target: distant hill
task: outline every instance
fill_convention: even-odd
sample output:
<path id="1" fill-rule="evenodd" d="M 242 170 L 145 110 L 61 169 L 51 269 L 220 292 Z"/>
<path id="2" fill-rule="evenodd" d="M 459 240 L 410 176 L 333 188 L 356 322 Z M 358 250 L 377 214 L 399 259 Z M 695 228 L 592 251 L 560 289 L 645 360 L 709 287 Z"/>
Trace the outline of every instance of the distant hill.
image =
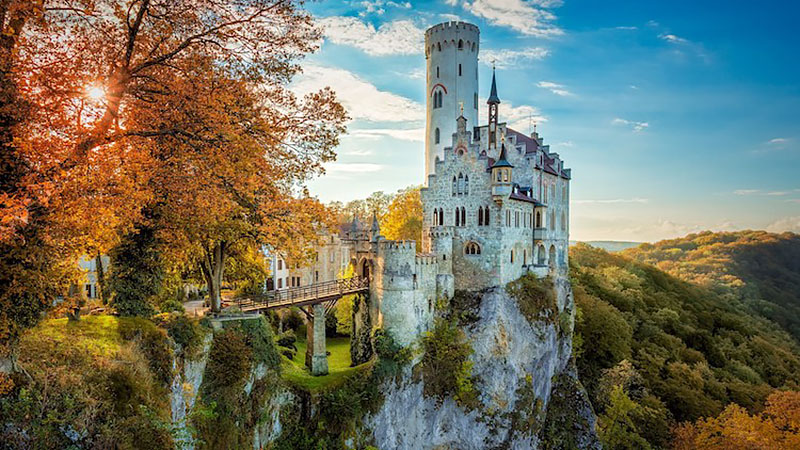
<path id="1" fill-rule="evenodd" d="M 647 258 L 647 251 L 661 248 L 657 244 L 619 253 L 611 253 L 580 242 L 570 249 L 570 274 L 573 284 L 575 302 L 578 307 L 574 341 L 577 367 L 598 414 L 601 437 L 605 442 L 623 442 L 631 444 L 623 448 L 669 448 L 671 439 L 670 430 L 676 423 L 716 415 L 728 404 L 735 403 L 756 412 L 768 394 L 779 388 L 797 389 L 800 384 L 800 345 L 779 326 L 756 313 L 744 302 L 739 301 L 730 293 L 688 282 L 632 257 Z M 734 252 L 736 263 L 725 261 L 723 248 L 739 240 L 736 236 L 718 237 L 693 235 L 662 248 L 665 255 L 651 258 L 663 266 L 667 255 L 696 251 L 704 239 L 730 241 L 726 244 L 712 244 L 703 258 L 695 258 L 697 273 L 704 267 L 710 279 L 742 272 L 747 280 L 740 289 L 753 285 L 771 286 L 775 290 L 758 289 L 759 296 L 789 301 L 790 293 L 781 289 L 792 285 L 796 275 L 789 267 L 776 268 L 794 250 L 793 236 L 763 235 L 755 240 L 762 243 Z M 669 268 L 681 274 L 680 257 Z M 785 284 L 778 283 L 782 276 L 787 278 Z M 775 274 L 763 273 L 769 270 L 780 270 Z"/>
<path id="2" fill-rule="evenodd" d="M 644 244 L 636 248 L 626 250 L 624 254 L 642 262 L 652 264 L 668 273 L 713 290 L 729 299 L 742 301 L 759 314 L 779 324 L 800 341 L 800 235 L 789 233 L 776 234 L 763 231 L 715 232 L 707 232 L 689 235 L 683 238 L 661 241 L 654 244 Z"/>
<path id="3" fill-rule="evenodd" d="M 642 244 L 639 242 L 617 241 L 570 241 L 570 247 L 580 242 L 611 252 L 618 252 L 630 248 L 636 247 Z"/>

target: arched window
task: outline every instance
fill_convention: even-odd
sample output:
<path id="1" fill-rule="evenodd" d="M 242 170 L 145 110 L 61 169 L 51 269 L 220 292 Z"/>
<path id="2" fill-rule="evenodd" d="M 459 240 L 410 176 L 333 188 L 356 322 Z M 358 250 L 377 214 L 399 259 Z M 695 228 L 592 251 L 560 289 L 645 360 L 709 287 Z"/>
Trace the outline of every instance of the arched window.
<path id="1" fill-rule="evenodd" d="M 480 247 L 477 243 L 473 242 L 468 242 L 465 246 L 464 251 L 465 255 L 480 255 L 481 251 Z"/>
<path id="2" fill-rule="evenodd" d="M 478 216 L 478 224 L 479 226 L 483 226 L 484 225 L 483 216 L 483 207 L 479 207 Z"/>
<path id="3" fill-rule="evenodd" d="M 440 129 L 437 127 L 435 130 L 434 136 L 435 140 L 435 144 L 439 144 L 440 142 Z"/>
<path id="4" fill-rule="evenodd" d="M 460 226 L 460 213 L 459 208 L 455 208 L 454 212 L 454 216 L 455 226 Z"/>
<path id="5" fill-rule="evenodd" d="M 535 226 L 537 228 L 541 228 L 542 226 L 542 220 L 541 211 L 537 211 L 536 213 Z"/>
<path id="6" fill-rule="evenodd" d="M 462 173 L 459 173 L 458 178 L 458 185 L 457 189 L 458 195 L 462 195 L 464 191 L 464 178 Z"/>
<path id="7" fill-rule="evenodd" d="M 461 224 L 462 226 L 466 226 L 466 215 L 465 208 L 463 207 L 461 207 Z"/>
<path id="8" fill-rule="evenodd" d="M 438 223 L 438 210 L 434 210 L 433 213 L 433 226 L 437 226 L 441 224 Z"/>
<path id="9" fill-rule="evenodd" d="M 444 215 L 443 210 L 441 207 L 439 210 L 439 223 L 440 225 L 444 225 Z"/>
<path id="10" fill-rule="evenodd" d="M 484 208 L 484 224 L 485 226 L 489 226 L 490 224 L 490 217 L 489 208 L 488 206 Z"/>
<path id="11" fill-rule="evenodd" d="M 452 196 L 456 196 L 457 194 L 457 180 L 456 176 L 453 176 L 452 185 Z"/>
<path id="12" fill-rule="evenodd" d="M 467 195 L 469 194 L 469 180 L 468 175 L 465 175 L 464 182 L 464 194 Z"/>
<path id="13" fill-rule="evenodd" d="M 458 42 L 458 50 L 463 50 L 463 40 L 460 39 Z"/>
<path id="14" fill-rule="evenodd" d="M 437 43 L 437 50 L 441 52 L 441 43 Z"/>

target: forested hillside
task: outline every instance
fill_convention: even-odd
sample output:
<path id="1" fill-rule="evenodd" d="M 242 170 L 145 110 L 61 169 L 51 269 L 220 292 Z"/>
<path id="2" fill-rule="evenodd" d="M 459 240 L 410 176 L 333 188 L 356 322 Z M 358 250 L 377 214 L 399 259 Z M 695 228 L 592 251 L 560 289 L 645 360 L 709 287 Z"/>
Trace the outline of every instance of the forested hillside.
<path id="1" fill-rule="evenodd" d="M 662 241 L 654 244 L 645 244 L 633 249 L 626 250 L 624 254 L 646 263 L 651 264 L 675 276 L 711 289 L 727 298 L 743 301 L 756 312 L 780 325 L 796 338 L 800 340 L 800 235 L 791 233 L 775 234 L 762 231 L 744 231 L 717 233 L 707 232 L 689 235 L 683 238 Z"/>
<path id="2" fill-rule="evenodd" d="M 753 313 L 744 305 L 731 299 L 731 291 L 724 292 L 684 281 L 655 267 L 618 254 L 611 254 L 583 243 L 571 248 L 571 272 L 576 302 L 580 310 L 576 324 L 575 346 L 580 377 L 589 392 L 599 417 L 599 432 L 608 448 L 629 448 L 668 447 L 672 439 L 670 431 L 676 423 L 717 415 L 731 402 L 753 411 L 757 411 L 776 388 L 798 389 L 800 381 L 800 350 L 796 341 L 777 325 Z M 709 252 L 709 267 L 727 267 Z"/>

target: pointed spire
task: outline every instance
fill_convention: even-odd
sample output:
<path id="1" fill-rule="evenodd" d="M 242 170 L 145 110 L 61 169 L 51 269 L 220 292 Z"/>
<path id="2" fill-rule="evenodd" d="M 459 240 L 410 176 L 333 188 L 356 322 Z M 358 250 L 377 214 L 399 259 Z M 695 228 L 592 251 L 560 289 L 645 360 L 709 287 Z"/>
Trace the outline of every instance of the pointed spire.
<path id="1" fill-rule="evenodd" d="M 376 213 L 374 211 L 373 213 L 373 217 L 372 222 L 371 231 L 379 231 L 379 224 Z"/>
<path id="2" fill-rule="evenodd" d="M 490 95 L 487 101 L 487 104 L 499 104 L 500 100 L 497 93 L 496 79 L 495 74 L 495 69 L 493 68 L 492 84 L 491 85 Z"/>
<path id="3" fill-rule="evenodd" d="M 357 214 L 354 214 L 353 220 L 351 224 L 351 230 L 352 232 L 356 232 L 360 230 L 361 226 L 360 222 L 358 218 Z"/>

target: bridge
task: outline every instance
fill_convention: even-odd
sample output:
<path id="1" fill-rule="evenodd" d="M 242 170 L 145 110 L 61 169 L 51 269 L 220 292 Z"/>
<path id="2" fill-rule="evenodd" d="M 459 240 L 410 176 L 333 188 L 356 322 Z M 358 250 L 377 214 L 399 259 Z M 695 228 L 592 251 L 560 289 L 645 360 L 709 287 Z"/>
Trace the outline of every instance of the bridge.
<path id="1" fill-rule="evenodd" d="M 336 300 L 346 295 L 365 293 L 369 291 L 369 278 L 356 276 L 350 278 L 340 279 L 317 283 L 311 285 L 274 291 L 265 294 L 254 296 L 236 298 L 231 301 L 244 312 L 257 312 L 280 308 L 309 306 L 327 302 L 331 302 L 326 312 L 332 307 Z"/>

